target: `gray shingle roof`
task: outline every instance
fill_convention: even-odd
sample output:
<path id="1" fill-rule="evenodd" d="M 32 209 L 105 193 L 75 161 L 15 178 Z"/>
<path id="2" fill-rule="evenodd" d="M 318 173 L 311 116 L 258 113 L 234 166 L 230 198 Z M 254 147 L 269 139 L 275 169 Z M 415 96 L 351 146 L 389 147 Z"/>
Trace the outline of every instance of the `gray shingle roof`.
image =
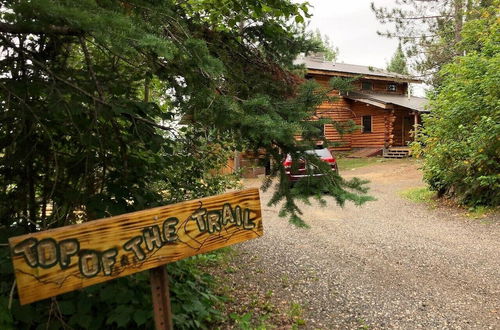
<path id="1" fill-rule="evenodd" d="M 381 105 L 385 106 L 388 105 L 395 105 L 407 108 L 421 112 L 430 112 L 425 108 L 429 101 L 425 98 L 412 96 L 409 98 L 405 95 L 394 95 L 388 94 L 370 93 L 366 93 L 350 92 L 346 95 L 342 95 L 346 98 L 380 106 Z"/>
<path id="2" fill-rule="evenodd" d="M 294 64 L 304 64 L 307 69 L 327 71 L 344 73 L 365 75 L 370 76 L 377 76 L 381 77 L 394 78 L 395 80 L 416 81 L 420 81 L 412 77 L 388 71 L 383 69 L 366 66 L 342 63 L 337 63 L 329 61 L 325 61 L 320 58 L 316 57 L 300 57 L 294 61 Z"/>

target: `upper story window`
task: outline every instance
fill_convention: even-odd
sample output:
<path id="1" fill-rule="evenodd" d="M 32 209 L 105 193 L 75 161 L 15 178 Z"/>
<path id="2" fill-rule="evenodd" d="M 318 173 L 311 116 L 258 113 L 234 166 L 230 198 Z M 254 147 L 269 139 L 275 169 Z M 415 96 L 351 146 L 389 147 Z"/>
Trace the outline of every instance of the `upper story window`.
<path id="1" fill-rule="evenodd" d="M 373 88 L 373 86 L 371 82 L 362 82 L 362 84 L 361 89 L 364 90 L 372 90 Z"/>
<path id="2" fill-rule="evenodd" d="M 387 90 L 390 91 L 397 91 L 397 85 L 395 83 L 391 83 L 387 85 Z"/>

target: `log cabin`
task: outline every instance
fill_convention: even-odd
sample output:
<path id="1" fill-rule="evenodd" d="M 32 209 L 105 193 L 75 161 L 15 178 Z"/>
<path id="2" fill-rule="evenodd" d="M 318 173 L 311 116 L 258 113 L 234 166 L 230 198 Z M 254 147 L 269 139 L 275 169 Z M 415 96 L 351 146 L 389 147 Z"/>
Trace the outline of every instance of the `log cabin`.
<path id="1" fill-rule="evenodd" d="M 416 129 L 421 122 L 421 114 L 426 112 L 427 99 L 411 95 L 410 83 L 421 83 L 421 81 L 408 76 L 371 67 L 325 61 L 321 54 L 315 54 L 314 56 L 298 58 L 295 64 L 303 64 L 306 69 L 306 79 L 313 79 L 325 87 L 329 87 L 329 80 L 333 77 L 355 77 L 354 90 L 346 93 L 333 90 L 330 95 L 337 96 L 333 102 L 325 102 L 316 109 L 316 117 L 332 119 L 341 123 L 352 119 L 360 128 L 351 133 L 341 136 L 332 125 L 324 125 L 324 135 L 327 140 L 339 144 L 332 150 L 357 151 L 360 156 L 368 156 L 383 153 L 384 157 L 396 158 L 407 156 L 409 152 L 408 144 L 414 139 Z"/>
<path id="2" fill-rule="evenodd" d="M 325 87 L 329 87 L 329 80 L 333 77 L 357 78 L 353 84 L 354 90 L 346 93 L 341 93 L 337 90 L 331 91 L 330 96 L 336 96 L 332 102 L 325 102 L 316 109 L 314 118 L 328 118 L 338 122 L 354 121 L 359 128 L 351 133 L 340 135 L 332 125 L 323 125 L 325 139 L 331 142 L 335 142 L 336 146 L 329 148 L 333 151 L 350 151 L 352 157 L 364 157 L 382 155 L 387 158 L 401 158 L 409 156 L 410 151 L 408 144 L 414 140 L 415 131 L 421 122 L 421 114 L 426 112 L 427 99 L 411 95 L 410 84 L 423 82 L 411 77 L 368 66 L 356 65 L 326 61 L 321 53 L 306 57 L 299 57 L 294 64 L 305 66 L 306 72 L 305 79 L 313 79 Z M 243 177 L 255 177 L 266 172 L 264 167 L 260 164 L 258 155 L 251 153 L 237 153 L 228 165 L 227 172 L 232 172 L 236 169 L 243 168 Z"/>

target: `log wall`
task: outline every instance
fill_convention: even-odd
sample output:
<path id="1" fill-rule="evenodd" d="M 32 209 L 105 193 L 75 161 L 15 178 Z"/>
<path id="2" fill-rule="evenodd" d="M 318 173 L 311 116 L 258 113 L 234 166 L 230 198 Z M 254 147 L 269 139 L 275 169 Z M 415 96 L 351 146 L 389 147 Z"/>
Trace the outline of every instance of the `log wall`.
<path id="1" fill-rule="evenodd" d="M 372 91 L 379 93 L 396 94 L 406 94 L 408 85 L 406 82 L 396 82 L 388 80 L 379 80 L 361 79 L 353 83 L 356 90 L 361 91 L 362 86 L 362 82 L 371 82 L 373 87 Z M 313 79 L 316 80 L 321 85 L 325 87 L 329 87 L 329 80 L 334 76 L 312 75 Z M 388 91 L 388 84 L 392 84 L 392 83 L 396 84 L 396 91 Z"/>
<path id="2" fill-rule="evenodd" d="M 358 102 L 354 102 L 340 97 L 337 91 L 331 91 L 330 96 L 339 96 L 339 98 L 331 102 L 325 102 L 318 107 L 316 113 L 316 117 L 329 118 L 339 122 L 345 122 L 349 120 L 354 120 L 357 125 L 362 125 L 362 116 L 369 115 L 373 117 L 371 133 L 363 133 L 361 129 L 349 134 L 340 135 L 332 125 L 325 125 L 325 136 L 327 140 L 343 143 L 341 146 L 333 148 L 335 150 L 349 150 L 352 148 L 375 147 L 388 147 L 394 145 L 402 145 L 404 137 L 402 133 L 403 117 L 409 115 L 409 111 L 401 109 L 394 110 L 384 109 Z M 368 80 L 362 79 L 354 83 L 355 89 L 361 90 L 362 82 L 367 81 L 371 82 L 373 87 L 372 91 L 379 93 L 396 94 L 407 94 L 407 83 L 396 83 L 398 89 L 393 92 L 387 90 L 388 84 L 393 82 L 388 81 Z M 312 77 L 321 85 L 328 88 L 331 76 L 312 75 Z"/>
<path id="3" fill-rule="evenodd" d="M 360 90 L 358 91 L 363 92 L 363 90 L 361 90 L 362 86 L 362 82 L 371 82 L 373 87 L 371 91 L 375 92 L 380 93 L 394 94 L 403 95 L 407 93 L 407 84 L 405 83 L 399 83 L 386 81 L 366 80 L 362 80 L 354 83 L 355 89 Z M 390 83 L 395 83 L 397 87 L 396 91 L 388 91 L 388 84 Z"/>
<path id="4" fill-rule="evenodd" d="M 316 115 L 320 118 L 328 118 L 333 120 L 337 122 L 346 122 L 353 119 L 352 111 L 350 110 L 350 106 L 347 100 L 340 98 L 332 102 L 326 102 L 321 105 L 317 108 Z M 335 129 L 333 125 L 327 124 L 324 129 L 325 138 L 329 141 L 334 141 L 342 144 L 337 147 L 332 149 L 339 150 L 351 150 L 351 133 L 342 135 Z"/>
<path id="5" fill-rule="evenodd" d="M 384 147 L 386 139 L 385 129 L 387 120 L 390 115 L 389 111 L 370 105 L 359 102 L 355 102 L 351 107 L 353 112 L 356 125 L 362 125 L 362 116 L 368 115 L 372 116 L 372 133 L 363 133 L 361 128 L 352 133 L 352 141 L 351 145 L 353 148 L 370 147 Z"/>

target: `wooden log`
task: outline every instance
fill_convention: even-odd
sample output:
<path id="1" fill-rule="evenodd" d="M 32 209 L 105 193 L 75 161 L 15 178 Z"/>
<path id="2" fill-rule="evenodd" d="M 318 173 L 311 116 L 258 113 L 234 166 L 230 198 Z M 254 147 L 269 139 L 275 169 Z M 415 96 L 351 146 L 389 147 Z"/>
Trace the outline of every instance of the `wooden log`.
<path id="1" fill-rule="evenodd" d="M 9 241 L 21 305 L 106 281 L 163 265 L 190 256 L 202 253 L 261 236 L 263 232 L 259 193 L 258 189 L 249 189 L 243 191 L 214 196 L 88 222 L 10 238 Z"/>

